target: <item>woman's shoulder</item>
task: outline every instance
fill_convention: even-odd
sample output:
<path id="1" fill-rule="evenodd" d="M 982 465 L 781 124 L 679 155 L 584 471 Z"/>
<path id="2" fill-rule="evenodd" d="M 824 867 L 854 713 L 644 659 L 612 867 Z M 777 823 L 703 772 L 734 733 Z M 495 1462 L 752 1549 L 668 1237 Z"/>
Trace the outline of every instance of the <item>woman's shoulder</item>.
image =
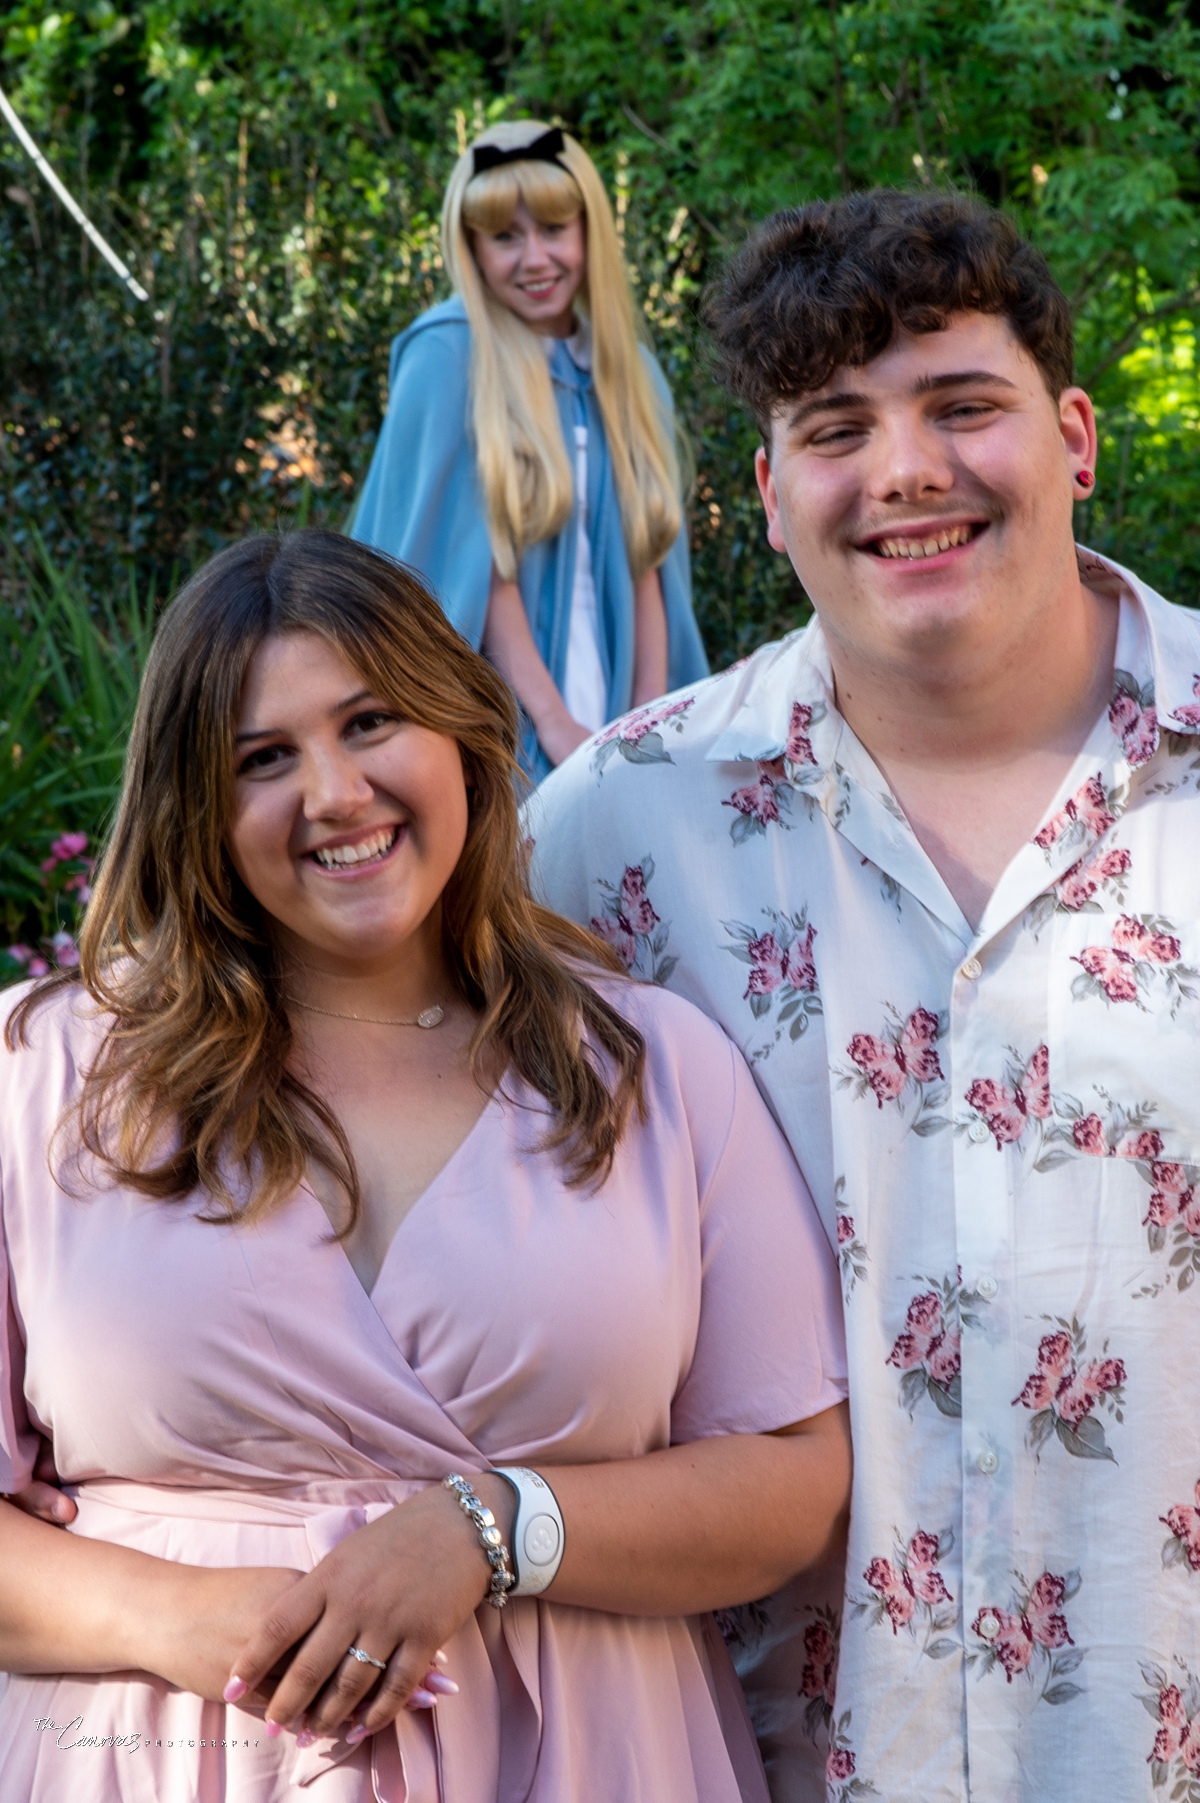
<path id="1" fill-rule="evenodd" d="M 106 1033 L 110 1018 L 78 980 L 49 987 L 42 978 L 16 984 L 0 992 L 0 1086 L 38 1091 L 45 1089 L 47 1076 L 55 1067 L 72 1072 L 96 1054 Z"/>
<path id="2" fill-rule="evenodd" d="M 464 304 L 460 296 L 454 295 L 419 314 L 393 341 L 393 355 L 418 349 L 427 350 L 443 345 L 454 348 L 460 356 L 469 343 L 470 329 Z"/>
<path id="3" fill-rule="evenodd" d="M 663 987 L 630 979 L 606 977 L 594 983 L 610 1004 L 641 1033 L 647 1047 L 647 1075 L 652 1086 L 659 1089 L 665 1085 L 680 1092 L 686 1105 L 718 1105 L 722 1097 L 731 1109 L 743 1058 L 722 1027 L 689 1000 Z"/>

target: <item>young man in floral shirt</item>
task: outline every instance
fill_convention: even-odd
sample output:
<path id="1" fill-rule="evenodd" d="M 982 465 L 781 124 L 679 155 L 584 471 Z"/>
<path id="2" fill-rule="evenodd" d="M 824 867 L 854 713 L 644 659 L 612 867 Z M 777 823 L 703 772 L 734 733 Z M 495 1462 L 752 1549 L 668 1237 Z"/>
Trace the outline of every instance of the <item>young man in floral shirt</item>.
<path id="1" fill-rule="evenodd" d="M 744 1049 L 811 1185 L 842 1267 L 858 1471 L 844 1588 L 824 1599 L 795 1590 L 741 1613 L 738 1654 L 778 1799 L 881 1797 L 892 1803 L 1067 1803 L 1188 1795 L 1200 1776 L 1200 890 L 1200 618 L 1167 603 L 1119 567 L 1072 544 L 1072 507 L 1093 491 L 1097 438 L 1089 397 L 1073 383 L 1069 311 L 1043 262 L 1002 217 L 965 198 L 877 193 L 776 215 L 734 261 L 709 315 L 728 381 L 762 425 L 757 471 L 772 546 L 788 554 L 816 610 L 813 624 L 725 673 L 613 725 L 547 780 L 532 808 L 537 883 L 552 904 L 604 934 L 636 975 L 675 987 L 712 1013 Z"/>

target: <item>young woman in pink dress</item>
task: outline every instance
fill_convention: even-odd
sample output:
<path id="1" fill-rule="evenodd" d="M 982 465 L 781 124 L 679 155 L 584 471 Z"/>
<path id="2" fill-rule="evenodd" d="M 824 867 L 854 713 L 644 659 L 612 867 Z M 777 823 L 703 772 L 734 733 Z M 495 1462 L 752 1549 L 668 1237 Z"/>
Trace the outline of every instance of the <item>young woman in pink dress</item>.
<path id="1" fill-rule="evenodd" d="M 734 1048 L 688 1004 L 611 972 L 602 949 L 529 898 L 514 798 L 515 713 L 505 689 L 405 570 L 345 539 L 312 531 L 232 547 L 190 581 L 162 622 L 143 685 L 119 813 L 83 931 L 81 973 L 10 992 L 0 1072 L 0 1488 L 25 1503 L 44 1440 L 76 1510 L 68 1532 L 0 1500 L 0 1766 L 4 1803 L 517 1803 L 763 1803 L 766 1785 L 730 1663 L 705 1611 L 761 1595 L 835 1547 L 849 1487 L 844 1377 L 832 1256 L 791 1156 Z"/>

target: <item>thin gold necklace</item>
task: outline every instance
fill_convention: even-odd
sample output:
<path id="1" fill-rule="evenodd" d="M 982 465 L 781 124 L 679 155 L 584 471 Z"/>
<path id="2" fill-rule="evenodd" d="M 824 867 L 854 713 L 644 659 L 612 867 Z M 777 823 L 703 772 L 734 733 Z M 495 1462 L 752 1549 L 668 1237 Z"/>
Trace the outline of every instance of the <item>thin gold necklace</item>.
<path id="1" fill-rule="evenodd" d="M 439 1004 L 434 1004 L 424 1010 L 414 1019 L 393 1019 L 363 1016 L 324 1009 L 286 993 L 285 999 L 294 1006 L 327 1017 L 367 1024 L 434 1029 L 445 1019 L 445 1009 Z"/>

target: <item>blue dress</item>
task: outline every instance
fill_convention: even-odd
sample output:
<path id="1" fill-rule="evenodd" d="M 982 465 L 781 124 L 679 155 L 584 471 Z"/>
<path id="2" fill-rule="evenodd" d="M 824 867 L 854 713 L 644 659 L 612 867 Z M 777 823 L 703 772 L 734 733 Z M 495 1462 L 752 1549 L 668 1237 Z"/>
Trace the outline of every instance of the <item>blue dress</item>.
<path id="1" fill-rule="evenodd" d="M 474 648 L 479 649 L 487 610 L 492 556 L 470 422 L 469 377 L 470 330 L 463 302 L 456 296 L 424 313 L 392 343 L 389 406 L 349 533 L 415 568 L 438 596 L 449 619 Z M 555 341 L 549 366 L 566 445 L 572 445 L 576 423 L 588 427 L 588 531 L 596 595 L 599 648 L 607 685 L 607 719 L 616 718 L 631 706 L 634 657 L 634 593 L 601 414 L 589 371 L 579 368 L 562 342 Z M 575 567 L 575 517 L 556 536 L 528 547 L 518 567 L 518 580 L 536 645 L 561 693 L 564 683 Z M 668 689 L 692 683 L 709 672 L 693 610 L 686 531 L 682 529 L 660 570 L 668 633 Z M 550 768 L 527 721 L 522 748 L 524 765 L 538 781 Z M 664 376 L 649 352 L 645 352 L 666 418 L 673 408 Z"/>

